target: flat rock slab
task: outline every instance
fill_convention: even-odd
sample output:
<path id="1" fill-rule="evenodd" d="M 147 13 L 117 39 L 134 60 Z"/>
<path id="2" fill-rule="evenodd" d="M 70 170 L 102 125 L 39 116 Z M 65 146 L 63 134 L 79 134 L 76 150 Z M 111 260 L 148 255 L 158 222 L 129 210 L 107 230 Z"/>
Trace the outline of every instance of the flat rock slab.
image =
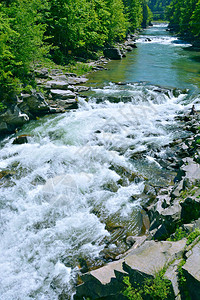
<path id="1" fill-rule="evenodd" d="M 186 238 L 177 242 L 173 242 L 165 241 L 163 242 L 147 241 L 141 246 L 138 248 L 131 250 L 126 257 L 117 261 L 110 263 L 103 267 L 93 271 L 87 273 L 82 276 L 84 283 L 77 287 L 77 291 L 75 299 L 82 299 L 81 296 L 91 297 L 93 299 L 97 299 L 103 297 L 108 297 L 111 295 L 119 296 L 121 292 L 120 285 L 123 284 L 123 278 L 128 272 L 131 276 L 134 274 L 139 274 L 134 277 L 139 284 L 141 278 L 154 276 L 156 272 L 157 272 L 170 262 L 182 256 L 186 243 Z M 94 295 L 94 285 L 98 293 L 98 295 Z"/>
<path id="2" fill-rule="evenodd" d="M 77 85 L 86 83 L 88 80 L 87 78 L 83 77 L 68 77 L 68 83 L 71 85 Z"/>
<path id="3" fill-rule="evenodd" d="M 71 98 L 70 99 L 77 97 L 76 96 L 76 94 L 69 90 L 54 89 L 50 89 L 52 90 L 50 91 L 52 95 L 53 98 L 56 99 L 61 99 L 63 100 Z"/>
<path id="4" fill-rule="evenodd" d="M 46 88 L 52 89 L 56 89 L 67 90 L 69 85 L 67 81 L 60 81 L 62 80 L 58 81 L 52 80 L 51 81 L 47 81 L 46 84 Z"/>
<path id="5" fill-rule="evenodd" d="M 186 173 L 186 177 L 190 178 L 192 181 L 199 180 L 200 178 L 200 165 L 195 162 L 194 162 L 192 158 L 187 158 L 183 159 L 183 160 L 186 165 L 182 167 L 182 171 L 183 169 Z"/>

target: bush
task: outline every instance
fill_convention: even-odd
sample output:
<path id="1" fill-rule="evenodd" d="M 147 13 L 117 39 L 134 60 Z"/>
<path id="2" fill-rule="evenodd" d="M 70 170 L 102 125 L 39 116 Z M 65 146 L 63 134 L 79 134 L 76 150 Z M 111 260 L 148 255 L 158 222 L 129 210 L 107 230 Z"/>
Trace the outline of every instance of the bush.
<path id="1" fill-rule="evenodd" d="M 126 286 L 126 288 L 122 295 L 126 296 L 129 300 L 141 300 L 146 298 L 144 297 L 149 295 L 150 299 L 156 300 L 173 299 L 172 291 L 171 286 L 171 282 L 168 280 L 164 278 L 165 269 L 162 270 L 156 273 L 154 278 L 146 279 L 144 281 L 142 285 L 143 286 L 140 286 L 135 283 L 135 286 L 133 287 L 130 282 L 129 277 L 124 277 L 124 282 Z"/>

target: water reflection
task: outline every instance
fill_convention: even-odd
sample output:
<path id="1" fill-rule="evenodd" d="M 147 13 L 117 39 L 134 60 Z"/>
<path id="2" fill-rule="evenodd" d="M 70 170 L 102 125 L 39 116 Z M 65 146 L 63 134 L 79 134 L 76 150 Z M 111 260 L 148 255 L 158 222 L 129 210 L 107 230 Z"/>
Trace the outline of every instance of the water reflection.
<path id="1" fill-rule="evenodd" d="M 146 81 L 152 84 L 165 86 L 169 87 L 188 88 L 192 90 L 199 89 L 200 87 L 200 80 L 199 76 L 200 70 L 200 52 L 196 51 L 190 51 L 191 49 L 190 44 L 180 40 L 172 35 L 170 32 L 166 31 L 166 24 L 162 24 L 159 26 L 157 25 L 144 31 L 137 40 L 137 48 L 130 53 L 127 53 L 127 57 L 119 61 L 115 61 L 109 62 L 107 66 L 108 70 L 91 74 L 89 83 L 93 83 L 102 84 L 102 82 L 107 82 L 111 81 L 115 82 L 122 81 L 131 82 Z M 146 42 L 146 36 L 151 40 Z"/>

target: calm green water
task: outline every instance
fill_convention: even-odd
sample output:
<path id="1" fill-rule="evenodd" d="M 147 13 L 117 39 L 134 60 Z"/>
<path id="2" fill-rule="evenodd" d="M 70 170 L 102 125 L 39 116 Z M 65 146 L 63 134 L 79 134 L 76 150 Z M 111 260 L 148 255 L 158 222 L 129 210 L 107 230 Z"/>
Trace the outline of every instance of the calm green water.
<path id="1" fill-rule="evenodd" d="M 99 83 L 112 81 L 117 82 L 121 81 L 132 82 L 145 81 L 155 85 L 159 85 L 168 87 L 187 88 L 195 90 L 200 88 L 200 52 L 191 51 L 190 44 L 185 43 L 174 36 L 165 29 L 167 25 L 163 24 L 159 25 L 156 25 L 144 31 L 139 37 L 137 41 L 137 48 L 126 55 L 128 56 L 120 61 L 113 61 L 108 64 L 107 71 L 98 72 L 90 75 L 90 83 Z M 150 38 L 151 42 L 145 41 L 146 37 Z"/>

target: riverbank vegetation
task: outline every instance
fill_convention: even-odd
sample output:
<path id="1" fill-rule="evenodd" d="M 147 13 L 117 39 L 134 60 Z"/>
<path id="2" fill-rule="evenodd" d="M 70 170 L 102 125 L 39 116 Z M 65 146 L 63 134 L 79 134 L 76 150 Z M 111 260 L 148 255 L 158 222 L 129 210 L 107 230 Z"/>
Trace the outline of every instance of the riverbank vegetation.
<path id="1" fill-rule="evenodd" d="M 185 37 L 188 39 L 195 40 L 193 39 L 199 40 L 200 36 L 200 0 L 172 0 L 170 6 L 168 6 L 167 11 L 167 18 L 169 21 L 169 25 L 170 29 Z"/>
<path id="2" fill-rule="evenodd" d="M 21 89 L 23 85 L 32 84 L 32 80 L 31 71 L 39 61 L 44 61 L 44 58 L 52 61 L 58 64 L 64 65 L 77 60 L 82 61 L 89 59 L 96 59 L 106 45 L 112 45 L 123 40 L 129 32 L 135 32 L 138 28 L 147 26 L 151 20 L 152 16 L 147 4 L 148 0 L 80 0 L 12 0 L 2 0 L 0 6 L 0 98 L 6 95 L 10 97 L 13 91 L 17 91 Z"/>

